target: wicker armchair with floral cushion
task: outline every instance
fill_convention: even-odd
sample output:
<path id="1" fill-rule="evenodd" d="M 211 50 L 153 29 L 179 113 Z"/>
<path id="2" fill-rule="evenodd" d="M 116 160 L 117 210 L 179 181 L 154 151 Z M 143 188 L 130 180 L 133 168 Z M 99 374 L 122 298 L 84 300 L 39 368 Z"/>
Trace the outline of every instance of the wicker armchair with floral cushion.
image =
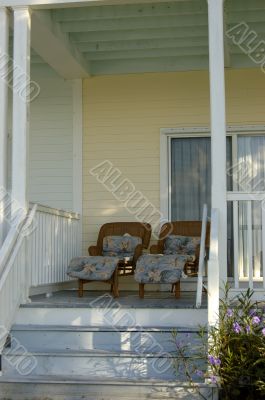
<path id="1" fill-rule="evenodd" d="M 202 221 L 172 221 L 164 224 L 161 228 L 157 244 L 150 246 L 150 254 L 177 254 L 188 255 L 189 257 L 185 266 L 185 273 L 188 275 L 196 275 L 198 270 L 200 247 L 200 241 L 202 226 Z M 205 243 L 206 253 L 209 251 L 210 239 L 210 222 L 207 222 Z"/>
<path id="2" fill-rule="evenodd" d="M 129 275 L 133 274 L 137 260 L 141 255 L 144 248 L 148 248 L 151 235 L 151 226 L 145 223 L 131 222 L 119 222 L 117 223 L 108 223 L 103 225 L 100 229 L 96 246 L 90 246 L 88 250 L 90 256 L 74 258 L 69 265 L 67 271 L 67 275 L 79 279 L 79 297 L 83 297 L 83 285 L 88 282 L 97 281 L 107 282 L 111 284 L 111 291 L 115 297 L 119 297 L 118 284 L 118 275 Z"/>
<path id="3" fill-rule="evenodd" d="M 120 257 L 119 268 L 119 275 L 133 275 L 137 260 L 142 255 L 143 249 L 147 249 L 149 246 L 152 228 L 150 224 L 137 222 L 115 222 L 103 224 L 100 229 L 96 246 L 90 246 L 88 249 L 89 255 L 94 256 L 111 255 Z"/>
<path id="4" fill-rule="evenodd" d="M 138 261 L 135 272 L 135 279 L 139 284 L 139 297 L 144 298 L 144 285 L 148 283 L 167 283 L 172 284 L 172 292 L 175 285 L 175 298 L 180 297 L 180 280 L 181 276 L 186 274 L 191 276 L 196 275 L 199 261 L 200 245 L 200 241 L 202 225 L 202 221 L 174 221 L 176 222 L 167 223 L 162 226 L 159 236 L 159 239 L 156 245 L 151 246 L 149 256 L 143 255 Z M 205 242 L 206 248 L 206 253 L 209 248 L 210 232 L 210 223 L 208 223 L 206 230 L 206 238 Z"/>

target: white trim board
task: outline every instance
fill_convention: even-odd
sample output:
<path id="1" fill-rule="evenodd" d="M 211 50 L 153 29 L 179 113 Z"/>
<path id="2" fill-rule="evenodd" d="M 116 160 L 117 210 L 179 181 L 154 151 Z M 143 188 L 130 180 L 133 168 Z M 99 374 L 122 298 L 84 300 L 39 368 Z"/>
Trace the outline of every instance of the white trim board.
<path id="1" fill-rule="evenodd" d="M 30 6 L 34 8 L 34 9 L 39 7 L 44 8 L 45 5 L 47 8 L 70 7 L 68 8 L 75 7 L 92 6 L 117 5 L 136 4 L 164 2 L 168 2 L 168 0 L 2 0 L 2 6 L 10 7 L 17 6 Z M 179 2 L 188 1 L 186 0 L 174 0 Z"/>
<path id="2" fill-rule="evenodd" d="M 194 135 L 199 134 L 210 135 L 210 127 L 208 126 L 202 126 L 196 127 L 192 126 L 190 127 L 186 126 L 188 127 L 161 128 L 160 130 L 160 134 L 163 135 L 169 136 L 174 135 Z M 227 125 L 226 132 L 229 133 L 264 133 L 265 131 L 265 125 Z"/>
<path id="3" fill-rule="evenodd" d="M 73 83 L 73 208 L 76 213 L 82 214 L 82 152 L 83 130 L 83 118 L 82 79 L 77 79 L 72 81 Z"/>
<path id="4" fill-rule="evenodd" d="M 82 225 L 83 203 L 83 136 L 83 90 L 82 86 L 83 84 L 82 79 L 76 79 L 72 81 L 73 87 L 73 207 L 74 211 L 80 215 L 79 232 L 79 251 L 82 255 Z"/>

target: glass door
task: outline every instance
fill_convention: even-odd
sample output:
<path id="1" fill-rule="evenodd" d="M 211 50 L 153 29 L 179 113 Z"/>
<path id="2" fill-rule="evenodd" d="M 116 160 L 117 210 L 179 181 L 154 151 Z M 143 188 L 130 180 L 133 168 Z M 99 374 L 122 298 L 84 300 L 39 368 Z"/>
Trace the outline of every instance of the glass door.
<path id="1" fill-rule="evenodd" d="M 211 139 L 208 135 L 207 137 L 195 137 L 171 138 L 171 142 L 170 151 L 171 155 L 170 166 L 170 201 L 169 207 L 171 220 L 201 220 L 203 205 L 206 203 L 208 207 L 208 211 L 211 210 Z M 232 224 L 232 204 L 228 204 L 228 267 L 229 275 L 232 274 L 233 247 Z M 232 141 L 231 137 L 227 137 L 227 170 L 231 169 L 232 159 Z M 227 184 L 228 190 L 232 190 L 232 180 L 230 175 L 227 175 Z"/>

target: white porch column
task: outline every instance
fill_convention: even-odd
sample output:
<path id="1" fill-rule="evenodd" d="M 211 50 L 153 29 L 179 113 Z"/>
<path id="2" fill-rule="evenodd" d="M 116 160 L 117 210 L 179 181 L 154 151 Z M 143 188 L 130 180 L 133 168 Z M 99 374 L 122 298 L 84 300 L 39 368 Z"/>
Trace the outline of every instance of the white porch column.
<path id="1" fill-rule="evenodd" d="M 0 27 L 1 33 L 0 38 L 0 248 L 2 244 L 4 236 L 4 193 L 1 192 L 2 187 L 5 191 L 7 188 L 7 142 L 8 134 L 7 123 L 8 101 L 8 87 L 5 78 L 8 74 L 8 54 L 9 32 L 9 16 L 7 8 L 3 7 L 0 7 Z"/>
<path id="2" fill-rule="evenodd" d="M 18 207 L 26 210 L 28 201 L 27 196 L 28 166 L 28 147 L 29 125 L 29 100 L 28 95 L 30 83 L 30 29 L 31 21 L 29 7 L 14 7 L 14 42 L 13 65 L 13 133 L 12 140 L 12 197 L 17 202 L 13 210 L 14 212 Z"/>
<path id="3" fill-rule="evenodd" d="M 219 290 L 218 286 L 213 283 L 219 281 L 221 288 L 227 277 L 227 210 L 226 193 L 227 189 L 226 184 L 226 124 L 225 101 L 225 81 L 224 58 L 224 23 L 223 0 L 208 0 L 209 51 L 210 86 L 211 128 L 211 152 L 212 174 L 212 208 L 218 209 L 219 217 L 219 264 L 219 271 L 212 271 L 208 268 L 209 278 L 209 317 L 214 318 L 214 314 L 218 312 L 218 308 Z"/>

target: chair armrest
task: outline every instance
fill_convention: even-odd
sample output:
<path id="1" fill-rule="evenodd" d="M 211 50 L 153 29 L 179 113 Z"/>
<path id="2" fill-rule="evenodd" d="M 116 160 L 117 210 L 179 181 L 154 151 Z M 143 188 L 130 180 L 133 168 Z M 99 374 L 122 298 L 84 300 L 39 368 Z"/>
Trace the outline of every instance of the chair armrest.
<path id="1" fill-rule="evenodd" d="M 138 244 L 135 249 L 133 258 L 132 262 L 133 266 L 135 266 L 138 259 L 142 254 L 144 248 L 142 244 Z"/>
<path id="2" fill-rule="evenodd" d="M 150 253 L 153 254 L 163 254 L 163 250 L 162 245 L 161 247 L 158 243 L 157 245 L 152 245 L 150 248 Z"/>
<path id="3" fill-rule="evenodd" d="M 88 252 L 90 256 L 100 256 L 101 254 L 99 248 L 96 246 L 91 246 L 88 248 Z"/>

